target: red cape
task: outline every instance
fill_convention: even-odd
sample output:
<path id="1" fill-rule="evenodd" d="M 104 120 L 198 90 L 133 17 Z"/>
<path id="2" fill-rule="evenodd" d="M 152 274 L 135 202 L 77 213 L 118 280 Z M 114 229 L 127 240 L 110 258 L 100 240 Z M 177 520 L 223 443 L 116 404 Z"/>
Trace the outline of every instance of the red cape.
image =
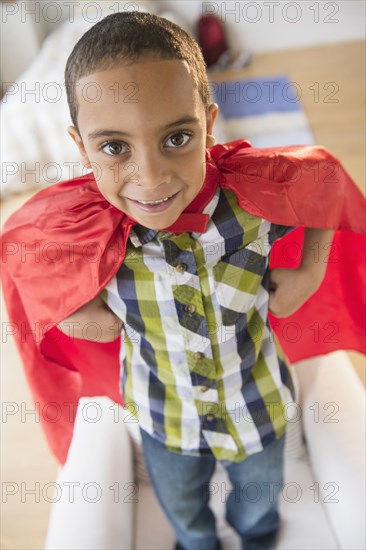
<path id="1" fill-rule="evenodd" d="M 14 335 L 34 400 L 40 407 L 41 422 L 52 450 L 60 464 L 65 463 L 72 436 L 76 409 L 81 396 L 107 395 L 117 403 L 123 404 L 119 382 L 120 374 L 119 354 L 121 337 L 110 343 L 101 343 L 67 337 L 54 326 L 96 296 L 116 273 L 123 260 L 130 227 L 137 223 L 105 200 L 99 191 L 92 173 L 80 178 L 61 182 L 37 193 L 7 221 L 2 232 L 3 289 L 10 320 L 8 331 Z M 287 357 L 291 362 L 341 349 L 351 349 L 365 352 L 365 199 L 338 160 L 321 146 L 295 146 L 260 149 L 252 148 L 248 141 L 237 140 L 207 149 L 206 179 L 200 193 L 171 228 L 173 232 L 198 230 L 207 224 L 207 216 L 200 214 L 218 186 L 234 191 L 241 207 L 250 213 L 275 223 L 299 227 L 273 245 L 270 258 L 270 268 L 300 266 L 305 226 L 335 229 L 326 275 L 320 288 L 296 313 L 282 320 L 269 313 L 269 320 Z"/>

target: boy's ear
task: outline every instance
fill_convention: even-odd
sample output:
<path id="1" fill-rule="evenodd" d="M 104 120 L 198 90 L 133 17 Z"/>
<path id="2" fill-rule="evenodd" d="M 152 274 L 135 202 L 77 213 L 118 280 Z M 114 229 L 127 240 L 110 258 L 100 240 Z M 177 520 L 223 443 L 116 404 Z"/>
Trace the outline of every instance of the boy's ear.
<path id="1" fill-rule="evenodd" d="M 213 134 L 213 130 L 214 124 L 219 108 L 219 106 L 215 103 L 211 103 L 208 109 L 207 116 L 207 127 L 206 144 L 206 148 L 212 147 L 213 146 L 215 142 L 215 138 Z"/>
<path id="2" fill-rule="evenodd" d="M 77 130 L 74 126 L 70 125 L 69 127 L 68 125 L 67 131 L 70 136 L 76 144 L 79 150 L 80 154 L 82 158 L 82 164 L 87 168 L 91 168 L 91 165 L 82 140 Z"/>

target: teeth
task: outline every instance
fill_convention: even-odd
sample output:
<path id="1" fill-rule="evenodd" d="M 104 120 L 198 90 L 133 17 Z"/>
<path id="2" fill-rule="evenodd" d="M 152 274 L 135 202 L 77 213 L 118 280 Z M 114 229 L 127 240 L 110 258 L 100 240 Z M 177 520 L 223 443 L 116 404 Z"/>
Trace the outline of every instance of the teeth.
<path id="1" fill-rule="evenodd" d="M 154 201 L 146 201 L 142 200 L 136 201 L 142 204 L 146 204 L 147 205 L 152 204 L 150 205 L 158 204 L 162 203 L 168 200 L 168 199 L 172 197 L 170 196 L 163 199 Z"/>

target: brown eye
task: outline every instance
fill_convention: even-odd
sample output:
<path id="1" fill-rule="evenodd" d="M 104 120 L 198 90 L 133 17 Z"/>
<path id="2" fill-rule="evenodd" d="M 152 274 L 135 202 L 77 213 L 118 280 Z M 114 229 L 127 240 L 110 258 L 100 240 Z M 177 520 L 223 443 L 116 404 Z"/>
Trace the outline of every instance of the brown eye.
<path id="1" fill-rule="evenodd" d="M 123 145 L 121 143 L 117 142 L 109 142 L 103 146 L 102 149 L 104 151 L 109 155 L 114 156 L 112 155 L 117 155 L 121 153 L 123 149 Z"/>
<path id="2" fill-rule="evenodd" d="M 167 142 L 167 144 L 170 140 L 173 145 L 173 147 L 169 146 L 169 147 L 174 148 L 178 148 L 184 146 L 189 141 L 192 136 L 193 135 L 187 132 L 180 132 L 173 135 L 168 138 Z"/>

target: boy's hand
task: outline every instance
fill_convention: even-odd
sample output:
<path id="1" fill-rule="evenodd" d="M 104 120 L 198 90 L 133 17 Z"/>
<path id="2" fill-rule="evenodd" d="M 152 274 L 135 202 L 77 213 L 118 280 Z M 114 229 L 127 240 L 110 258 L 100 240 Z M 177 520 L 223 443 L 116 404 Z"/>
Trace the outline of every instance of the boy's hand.
<path id="1" fill-rule="evenodd" d="M 286 317 L 292 314 L 304 304 L 319 288 L 325 275 L 327 266 L 328 258 L 333 237 L 334 230 L 311 228 L 306 228 L 304 240 L 302 264 L 298 269 L 277 268 L 270 270 L 269 297 L 269 311 L 278 317 Z M 314 251 L 318 251 L 316 255 Z"/>
<path id="2" fill-rule="evenodd" d="M 292 314 L 304 304 L 319 288 L 323 278 L 322 273 L 305 267 L 301 267 L 297 269 L 277 268 L 270 270 L 269 297 L 269 311 L 278 317 L 286 317 Z"/>
<path id="3" fill-rule="evenodd" d="M 113 341 L 119 336 L 123 326 L 123 322 L 119 319 L 103 301 L 98 295 L 92 301 L 86 304 L 81 308 L 65 319 L 57 325 L 60 330 L 70 337 L 80 338 L 97 342 L 108 342 Z"/>

